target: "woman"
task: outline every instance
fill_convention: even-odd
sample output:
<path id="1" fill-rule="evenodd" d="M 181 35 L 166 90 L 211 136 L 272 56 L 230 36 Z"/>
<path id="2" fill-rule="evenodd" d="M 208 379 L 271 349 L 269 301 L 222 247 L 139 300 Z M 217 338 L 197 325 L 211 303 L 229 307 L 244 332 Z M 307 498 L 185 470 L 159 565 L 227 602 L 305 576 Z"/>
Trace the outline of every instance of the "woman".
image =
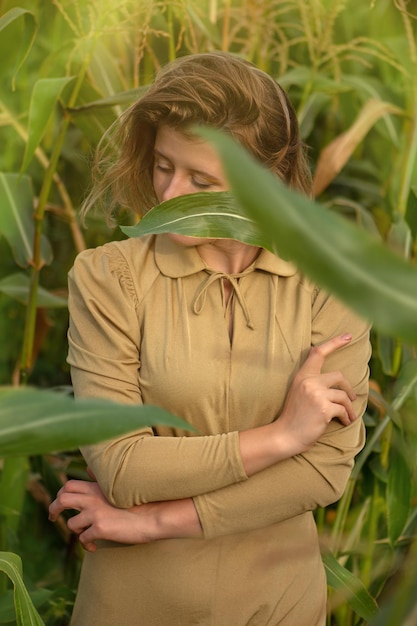
<path id="1" fill-rule="evenodd" d="M 72 621 L 73 626 L 113 625 L 317 626 L 326 624 L 326 584 L 312 510 L 336 501 L 343 492 L 355 455 L 365 443 L 361 417 L 366 406 L 369 350 L 368 325 L 300 274 L 294 266 L 267 251 L 232 240 L 208 239 L 170 234 L 116 242 L 79 254 L 70 275 L 69 359 L 75 395 L 105 397 L 122 402 L 156 404 L 194 424 L 199 434 L 163 427 L 149 428 L 82 450 L 95 482 L 68 481 L 51 506 L 51 520 L 68 507 L 80 512 L 68 522 L 87 550 Z M 221 52 L 183 57 L 161 71 L 150 91 L 123 115 L 116 140 L 120 146 L 119 159 L 102 174 L 100 169 L 86 208 L 106 199 L 109 213 L 119 204 L 142 213 L 157 202 L 203 190 L 220 191 L 228 189 L 222 165 L 213 147 L 192 135 L 192 124 L 201 123 L 226 130 L 291 187 L 308 193 L 310 179 L 294 111 L 284 91 L 267 75 L 246 62 Z"/>

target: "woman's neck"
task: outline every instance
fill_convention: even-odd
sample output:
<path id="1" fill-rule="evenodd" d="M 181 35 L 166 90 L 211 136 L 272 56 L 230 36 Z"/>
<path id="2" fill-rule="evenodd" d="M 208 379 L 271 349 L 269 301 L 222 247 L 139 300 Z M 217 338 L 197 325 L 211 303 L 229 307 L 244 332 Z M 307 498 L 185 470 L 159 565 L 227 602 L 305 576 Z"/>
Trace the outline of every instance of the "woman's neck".
<path id="1" fill-rule="evenodd" d="M 200 255 L 210 269 L 228 274 L 236 274 L 241 272 L 248 268 L 254 261 L 260 253 L 261 249 L 238 241 L 225 239 L 218 239 L 196 246 Z"/>

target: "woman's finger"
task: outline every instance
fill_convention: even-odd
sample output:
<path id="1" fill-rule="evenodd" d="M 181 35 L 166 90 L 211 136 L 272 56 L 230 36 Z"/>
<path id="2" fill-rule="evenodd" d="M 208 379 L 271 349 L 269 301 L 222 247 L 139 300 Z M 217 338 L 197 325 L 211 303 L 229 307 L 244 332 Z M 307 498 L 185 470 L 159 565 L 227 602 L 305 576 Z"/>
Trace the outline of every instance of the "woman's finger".
<path id="1" fill-rule="evenodd" d="M 356 394 L 352 386 L 349 381 L 345 378 L 341 372 L 328 372 L 330 373 L 321 374 L 320 377 L 321 382 L 325 387 L 330 388 L 340 389 L 344 391 L 347 395 L 350 400 L 353 401 L 356 399 Z"/>
<path id="2" fill-rule="evenodd" d="M 92 530 L 91 528 L 87 528 L 86 530 L 79 535 L 79 540 L 82 545 L 84 549 L 90 552 L 94 552 L 97 550 L 97 546 L 94 542 L 94 537 L 91 535 L 93 535 Z"/>
<path id="3" fill-rule="evenodd" d="M 332 418 L 338 418 L 343 424 L 347 426 L 356 420 L 357 417 L 351 402 L 349 398 L 343 390 L 334 389 L 330 389 L 328 393 L 328 399 L 332 404 L 331 411 L 333 410 Z"/>
<path id="4" fill-rule="evenodd" d="M 69 509 L 74 509 L 79 510 L 78 502 L 79 502 L 78 498 L 73 495 L 65 493 L 61 493 L 49 506 L 49 517 L 50 521 L 55 521 L 64 510 Z"/>
<path id="5" fill-rule="evenodd" d="M 86 528 L 91 527 L 92 521 L 87 514 L 82 511 L 76 515 L 75 515 L 68 520 L 67 523 L 68 528 L 74 533 L 78 535 L 83 532 Z"/>
<path id="6" fill-rule="evenodd" d="M 81 494 L 98 493 L 99 488 L 96 482 L 87 481 L 71 479 L 66 482 L 63 486 L 58 493 L 59 496 L 62 493 L 77 493 Z"/>
<path id="7" fill-rule="evenodd" d="M 332 353 L 345 346 L 352 340 L 352 335 L 346 332 L 345 334 L 337 336 L 327 341 L 312 348 L 306 360 L 298 372 L 306 376 L 321 375 L 321 370 L 327 357 L 331 355 Z"/>
<path id="8" fill-rule="evenodd" d="M 52 521 L 56 521 L 57 517 L 65 510 L 71 509 L 80 511 L 83 507 L 87 506 L 88 502 L 91 502 L 92 498 L 95 494 L 75 492 L 68 491 L 64 489 L 59 492 L 56 499 L 49 505 L 49 519 Z"/>

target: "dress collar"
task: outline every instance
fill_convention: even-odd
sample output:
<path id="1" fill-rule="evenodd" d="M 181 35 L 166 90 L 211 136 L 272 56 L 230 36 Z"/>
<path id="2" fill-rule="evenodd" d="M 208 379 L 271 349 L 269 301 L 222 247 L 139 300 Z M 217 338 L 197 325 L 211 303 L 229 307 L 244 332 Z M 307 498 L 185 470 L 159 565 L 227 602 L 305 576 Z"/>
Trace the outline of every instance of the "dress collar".
<path id="1" fill-rule="evenodd" d="M 207 266 L 195 247 L 188 247 L 182 246 L 171 239 L 166 234 L 156 235 L 155 252 L 155 258 L 157 266 L 163 275 L 173 278 L 178 278 L 188 276 L 202 271 L 207 270 Z M 261 270 L 273 274 L 283 276 L 289 276 L 294 275 L 297 271 L 296 266 L 292 263 L 284 260 L 267 250 L 263 248 L 259 255 L 250 267 L 254 270 Z"/>

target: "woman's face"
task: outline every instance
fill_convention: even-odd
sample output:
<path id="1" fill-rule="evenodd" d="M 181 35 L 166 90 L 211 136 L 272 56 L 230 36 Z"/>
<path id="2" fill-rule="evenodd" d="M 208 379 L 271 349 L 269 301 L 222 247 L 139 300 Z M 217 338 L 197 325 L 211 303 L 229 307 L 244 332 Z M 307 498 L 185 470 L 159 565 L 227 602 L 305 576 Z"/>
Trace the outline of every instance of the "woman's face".
<path id="1" fill-rule="evenodd" d="M 208 143 L 196 138 L 189 137 L 180 131 L 166 125 L 161 125 L 157 131 L 154 148 L 154 158 L 153 183 L 158 202 L 164 201 L 180 196 L 205 191 L 225 191 L 228 187 L 220 160 L 214 148 Z"/>
<path id="2" fill-rule="evenodd" d="M 208 143 L 197 138 L 190 137 L 178 130 L 166 125 L 161 125 L 157 131 L 154 149 L 153 186 L 159 203 L 177 197 L 204 191 L 226 191 L 228 187 L 220 160 L 214 148 Z M 208 243 L 207 239 L 172 234 L 171 237 L 181 244 L 193 246 L 203 242 Z"/>

